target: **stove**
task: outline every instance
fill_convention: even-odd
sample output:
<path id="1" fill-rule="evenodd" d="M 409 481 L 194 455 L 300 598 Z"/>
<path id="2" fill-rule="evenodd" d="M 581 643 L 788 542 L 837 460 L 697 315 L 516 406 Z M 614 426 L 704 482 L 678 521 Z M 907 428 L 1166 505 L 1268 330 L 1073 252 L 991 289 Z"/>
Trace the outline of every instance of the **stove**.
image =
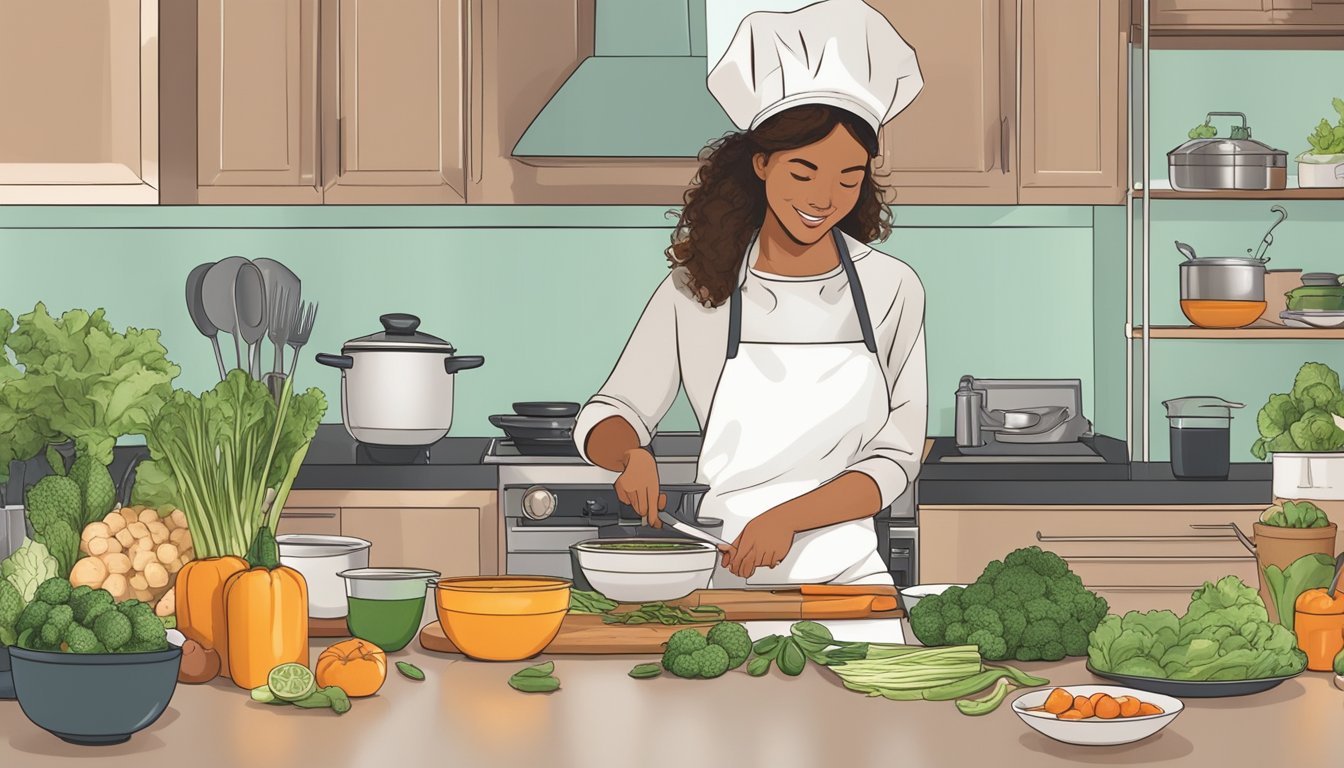
<path id="1" fill-rule="evenodd" d="M 496 438 L 488 447 L 481 461 L 498 467 L 498 493 L 505 524 L 506 573 L 552 576 L 574 580 L 576 589 L 591 589 L 573 560 L 571 545 L 593 538 L 681 536 L 668 528 L 654 529 L 644 525 L 633 509 L 618 500 L 613 485 L 619 474 L 586 463 L 575 450 L 543 455 L 521 452 L 508 439 Z M 699 504 L 707 487 L 696 484 L 701 436 L 693 432 L 666 432 L 654 437 L 652 444 L 662 490 L 667 496 L 668 512 L 687 523 L 697 524 Z M 899 587 L 917 584 L 918 534 L 913 490 L 877 516 L 878 545 Z"/>

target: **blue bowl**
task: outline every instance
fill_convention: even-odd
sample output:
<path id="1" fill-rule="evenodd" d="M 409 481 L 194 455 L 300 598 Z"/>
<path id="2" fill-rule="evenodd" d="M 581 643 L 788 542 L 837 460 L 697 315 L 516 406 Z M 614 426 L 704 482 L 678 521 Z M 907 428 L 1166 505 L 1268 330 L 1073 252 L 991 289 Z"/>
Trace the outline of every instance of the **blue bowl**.
<path id="1" fill-rule="evenodd" d="M 166 709 L 175 690 L 182 654 L 180 647 L 170 646 L 169 650 L 146 653 L 105 654 L 80 654 L 40 651 L 11 647 L 10 652 L 15 693 L 23 713 L 35 724 L 67 742 L 83 745 L 109 745 L 125 742 L 135 733 L 154 723 Z"/>
<path id="2" fill-rule="evenodd" d="M 8 646 L 0 646 L 0 700 L 11 700 L 15 698 L 13 680 L 11 672 L 11 664 Z"/>

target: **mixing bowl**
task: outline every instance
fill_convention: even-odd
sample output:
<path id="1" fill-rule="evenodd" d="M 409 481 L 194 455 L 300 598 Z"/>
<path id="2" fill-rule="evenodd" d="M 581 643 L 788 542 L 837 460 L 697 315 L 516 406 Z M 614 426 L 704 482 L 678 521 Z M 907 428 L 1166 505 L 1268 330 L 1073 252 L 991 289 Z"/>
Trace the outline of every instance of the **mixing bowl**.
<path id="1" fill-rule="evenodd" d="M 419 630 L 424 609 L 427 586 L 442 575 L 437 571 L 410 568 L 374 567 L 342 571 L 339 575 L 345 580 L 348 605 L 347 625 L 352 635 L 372 643 L 387 652 L 399 651 L 407 645 Z"/>
<path id="2" fill-rule="evenodd" d="M 464 654 L 474 659 L 497 661 L 517 661 L 537 655 L 554 639 L 569 608 L 571 581 L 543 576 L 482 576 L 438 579 L 435 586 L 435 608 L 445 635 Z"/>
<path id="3" fill-rule="evenodd" d="M 715 545 L 692 539 L 660 538 L 620 538 L 594 539 L 576 543 L 572 548 L 584 576 L 595 590 L 612 600 L 636 603 L 672 600 L 687 596 L 696 590 L 707 588 L 720 555 Z"/>

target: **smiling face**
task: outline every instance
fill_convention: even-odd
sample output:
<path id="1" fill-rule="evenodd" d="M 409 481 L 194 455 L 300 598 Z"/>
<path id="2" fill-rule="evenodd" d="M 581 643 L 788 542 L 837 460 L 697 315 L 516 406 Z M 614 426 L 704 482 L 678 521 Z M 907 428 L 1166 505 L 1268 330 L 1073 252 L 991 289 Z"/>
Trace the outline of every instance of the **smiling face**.
<path id="1" fill-rule="evenodd" d="M 814 143 L 795 149 L 755 155 L 752 163 L 756 174 L 764 183 L 768 207 L 793 239 L 804 244 L 816 243 L 853 210 L 859 198 L 870 158 L 868 152 L 844 125 L 837 124 L 826 137 Z"/>

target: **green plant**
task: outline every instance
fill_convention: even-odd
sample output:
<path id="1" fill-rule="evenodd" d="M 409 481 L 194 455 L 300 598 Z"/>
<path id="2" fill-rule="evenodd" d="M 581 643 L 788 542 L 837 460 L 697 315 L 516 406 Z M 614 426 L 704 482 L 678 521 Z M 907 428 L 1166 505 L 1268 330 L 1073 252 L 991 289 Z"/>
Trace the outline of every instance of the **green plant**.
<path id="1" fill-rule="evenodd" d="M 1344 101 L 1337 97 L 1332 99 L 1332 105 L 1339 117 L 1337 123 L 1332 126 L 1327 118 L 1323 118 L 1316 127 L 1315 131 L 1307 137 L 1307 141 L 1311 145 L 1313 154 L 1322 155 L 1328 155 L 1344 153 Z"/>
<path id="2" fill-rule="evenodd" d="M 1295 603 L 1299 595 L 1308 590 L 1328 587 L 1335 573 L 1335 561 L 1328 556 L 1319 552 L 1301 557 L 1283 569 L 1271 564 L 1264 569 L 1264 578 L 1279 617 L 1279 623 L 1291 631 L 1294 627 Z"/>
<path id="3" fill-rule="evenodd" d="M 138 504 L 157 507 L 178 506 L 186 513 L 197 558 L 247 555 L 264 527 L 273 536 L 287 495 L 326 407 L 325 396 L 316 388 L 299 395 L 292 394 L 292 380 L 286 380 L 278 405 L 265 385 L 236 369 L 212 389 L 199 396 L 178 389 L 162 407 L 148 430 L 147 441 L 151 459 L 139 464 L 133 496 Z"/>
<path id="4" fill-rule="evenodd" d="M 1207 118 L 1204 122 L 1191 129 L 1188 133 L 1188 137 L 1193 140 L 1198 139 L 1207 139 L 1217 137 L 1217 128 L 1211 124 L 1211 118 Z"/>
<path id="5" fill-rule="evenodd" d="M 1215 583 L 1208 582 L 1194 592 L 1185 616 L 1177 617 L 1172 611 L 1129 612 L 1124 617 L 1108 615 L 1091 635 L 1088 653 L 1091 666 L 1099 671 L 1153 678 L 1195 681 L 1255 679 L 1295 674 L 1306 667 L 1306 657 L 1297 647 L 1294 633 L 1282 625 L 1269 623 L 1267 612 L 1257 592 L 1235 576 L 1226 576 Z"/>
<path id="6" fill-rule="evenodd" d="M 19 548 L 0 563 L 0 574 L 17 589 L 25 605 L 33 600 L 37 587 L 43 582 L 58 575 L 59 564 L 45 545 L 25 538 Z"/>
<path id="7" fill-rule="evenodd" d="M 722 646 L 709 642 L 705 636 L 692 629 L 684 629 L 676 632 L 668 639 L 662 661 L 662 666 L 674 675 L 683 678 L 715 678 L 721 676 L 730 669 L 730 657 L 728 651 Z"/>
<path id="8" fill-rule="evenodd" d="M 168 361 L 157 330 L 128 329 L 117 333 L 106 320 L 104 310 L 70 310 L 56 318 L 48 314 L 45 304 L 38 303 L 32 312 L 17 317 L 0 308 L 0 435 L 0 484 L 7 480 L 11 461 L 29 459 L 64 441 L 73 441 L 77 455 L 89 457 L 105 466 L 110 464 L 118 437 L 145 433 L 157 409 L 169 398 L 171 381 L 181 372 L 179 367 Z M 13 352 L 13 362 L 5 351 Z"/>
<path id="9" fill-rule="evenodd" d="M 986 660 L 1016 659 L 1020 661 L 1054 660 L 1087 654 L 1087 635 L 1109 610 L 1106 601 L 1084 588 L 1081 581 L 1056 554 L 1032 546 L 1011 552 L 1001 561 L 990 562 L 976 582 L 964 588 L 953 587 L 942 593 L 921 599 L 910 612 L 911 628 L 925 646 L 975 644 Z"/>
<path id="10" fill-rule="evenodd" d="M 1308 362 L 1301 367 L 1295 378 L 1291 393 L 1271 394 L 1257 416 L 1257 426 L 1261 436 L 1251 446 L 1251 454 L 1262 461 L 1269 453 L 1286 452 L 1332 452 L 1344 448 L 1344 432 L 1335 425 L 1333 417 L 1337 415 L 1344 416 L 1344 394 L 1341 390 L 1340 377 L 1332 368 L 1320 363 Z"/>
<path id="11" fill-rule="evenodd" d="M 1260 520 L 1262 524 L 1274 527 L 1306 529 L 1310 528 L 1325 527 L 1329 525 L 1329 521 L 1324 511 L 1314 504 L 1308 501 L 1299 502 L 1293 501 L 1286 501 L 1281 504 L 1275 504 L 1266 509 Z"/>

